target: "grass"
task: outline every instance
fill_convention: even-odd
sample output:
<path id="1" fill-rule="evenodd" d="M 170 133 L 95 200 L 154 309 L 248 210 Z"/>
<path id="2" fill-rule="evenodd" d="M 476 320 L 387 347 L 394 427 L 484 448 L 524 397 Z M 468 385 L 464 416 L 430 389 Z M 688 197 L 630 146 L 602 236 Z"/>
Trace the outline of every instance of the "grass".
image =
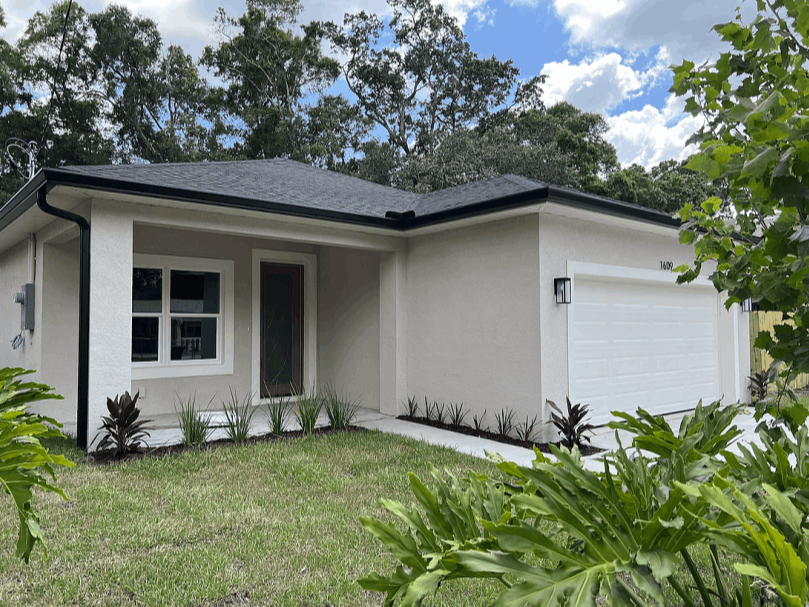
<path id="1" fill-rule="evenodd" d="M 454 451 L 395 436 L 366 432 L 306 437 L 99 466 L 80 463 L 72 470 L 60 471 L 59 482 L 72 501 L 68 503 L 38 491 L 34 501 L 48 540 L 49 556 L 37 547 L 28 566 L 14 559 L 17 518 L 9 498 L 0 499 L 0 604 L 50 605 L 73 604 L 131 605 L 194 605 L 237 604 L 236 597 L 248 597 L 251 605 L 381 605 L 382 595 L 363 591 L 354 580 L 371 571 L 392 572 L 396 563 L 383 546 L 362 529 L 356 518 L 363 514 L 388 518 L 378 499 L 383 496 L 413 504 L 406 477 L 409 470 L 427 478 L 426 462 L 464 476 L 471 470 L 493 473 L 493 465 Z M 447 585 L 429 605 L 478 605 L 490 603 L 499 587 L 488 581 Z M 48 445 L 76 459 L 82 456 L 68 441 Z"/>
<path id="2" fill-rule="evenodd" d="M 406 438 L 374 432 L 308 436 L 252 445 L 243 445 L 100 466 L 78 463 L 74 469 L 59 471 L 59 482 L 72 502 L 38 491 L 34 501 L 46 534 L 50 554 L 37 547 L 28 566 L 13 557 L 18 519 L 9 498 L 0 499 L 0 605 L 86 605 L 236 605 L 240 604 L 358 606 L 382 604 L 382 595 L 363 591 L 354 581 L 368 572 L 391 573 L 397 564 L 384 547 L 361 528 L 356 517 L 367 514 L 390 521 L 378 498 L 385 497 L 413 505 L 406 472 L 413 471 L 427 481 L 427 461 L 460 477 L 471 471 L 498 474 L 490 462 Z M 493 581 L 459 581 L 444 585 L 425 606 L 473 606 L 490 604 L 503 587 Z M 83 455 L 71 439 L 48 441 L 47 447 L 77 462 Z M 691 555 L 710 580 L 710 558 L 706 546 L 694 546 Z M 678 597 L 666 584 L 666 606 L 682 605 Z M 732 586 L 738 584 L 738 575 L 728 574 Z M 690 576 L 680 574 L 681 582 L 691 585 Z"/>

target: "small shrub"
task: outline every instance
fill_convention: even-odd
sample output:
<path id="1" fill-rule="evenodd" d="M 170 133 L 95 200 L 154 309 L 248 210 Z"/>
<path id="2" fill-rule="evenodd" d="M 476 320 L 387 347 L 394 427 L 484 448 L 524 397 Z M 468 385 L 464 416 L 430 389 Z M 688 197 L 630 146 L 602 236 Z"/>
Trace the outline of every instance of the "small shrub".
<path id="1" fill-rule="evenodd" d="M 361 405 L 359 400 L 352 400 L 348 394 L 344 396 L 330 389 L 328 389 L 323 397 L 324 404 L 329 422 L 330 426 L 336 429 L 344 429 L 349 427 L 353 422 Z"/>
<path id="2" fill-rule="evenodd" d="M 314 391 L 309 394 L 303 393 L 299 396 L 294 411 L 294 415 L 296 420 L 305 434 L 309 434 L 313 432 L 319 416 L 324 406 L 324 397 L 317 395 Z"/>
<path id="3" fill-rule="evenodd" d="M 525 422 L 515 424 L 515 431 L 518 439 L 525 442 L 533 442 L 536 433 L 535 429 L 539 424 L 538 418 L 536 414 L 530 421 L 527 415 L 526 416 Z"/>
<path id="4" fill-rule="evenodd" d="M 751 381 L 749 388 L 751 395 L 751 399 L 754 403 L 767 399 L 770 377 L 768 371 L 756 372 L 747 378 Z"/>
<path id="5" fill-rule="evenodd" d="M 449 411 L 448 415 L 450 424 L 454 426 L 461 426 L 468 412 L 463 411 L 463 403 L 457 404 L 450 403 L 449 407 Z"/>
<path id="6" fill-rule="evenodd" d="M 286 425 L 289 415 L 291 407 L 291 402 L 289 398 L 282 397 L 268 403 L 267 417 L 270 424 L 272 434 L 281 435 Z"/>
<path id="7" fill-rule="evenodd" d="M 226 418 L 226 426 L 225 430 L 229 438 L 236 443 L 244 442 L 248 436 L 252 419 L 256 409 L 252 405 L 253 398 L 251 394 L 246 395 L 240 404 L 235 390 L 230 388 L 230 400 L 222 403 L 223 410 Z"/>
<path id="8" fill-rule="evenodd" d="M 583 447 L 583 439 L 590 443 L 590 438 L 584 433 L 590 431 L 594 428 L 591 424 L 584 422 L 589 413 L 589 406 L 580 404 L 572 405 L 568 396 L 566 397 L 567 405 L 567 411 L 566 415 L 553 401 L 548 400 L 546 401 L 556 413 L 551 413 L 551 420 L 553 424 L 558 430 L 562 438 L 561 443 L 566 448 L 571 449 L 574 445 L 580 449 Z"/>
<path id="9" fill-rule="evenodd" d="M 509 437 L 514 425 L 514 421 L 515 415 L 514 411 L 508 408 L 501 408 L 500 413 L 495 414 L 497 425 L 497 434 L 503 437 Z"/>
<path id="10" fill-rule="evenodd" d="M 419 411 L 418 407 L 418 403 L 415 397 L 408 397 L 406 405 L 407 407 L 407 416 L 413 418 L 419 417 L 418 416 Z"/>
<path id="11" fill-rule="evenodd" d="M 483 420 L 485 417 L 487 412 L 485 408 L 483 413 L 479 418 L 477 414 L 473 414 L 473 426 L 476 431 L 483 431 Z"/>
<path id="12" fill-rule="evenodd" d="M 431 404 L 429 404 L 425 396 L 425 407 L 427 419 L 433 421 L 441 423 L 445 423 L 446 413 L 446 409 L 444 403 L 440 404 L 436 401 Z"/>
<path id="13" fill-rule="evenodd" d="M 191 446 L 204 444 L 210 436 L 212 430 L 210 418 L 206 416 L 201 416 L 202 411 L 196 407 L 196 394 L 194 393 L 185 401 L 177 395 L 177 399 L 180 404 L 175 403 L 174 408 L 183 437 L 182 445 Z M 215 397 L 212 397 L 206 408 L 208 411 Z"/>
<path id="14" fill-rule="evenodd" d="M 115 456 L 121 456 L 131 452 L 139 452 L 145 445 L 144 438 L 151 435 L 144 426 L 152 420 L 138 420 L 141 411 L 136 405 L 139 396 L 139 392 L 132 397 L 127 391 L 123 395 L 116 396 L 114 400 L 107 398 L 107 408 L 110 414 L 109 416 L 103 416 L 101 430 L 94 438 L 91 444 L 101 436 L 101 440 L 98 445 L 99 451 L 112 446 Z"/>

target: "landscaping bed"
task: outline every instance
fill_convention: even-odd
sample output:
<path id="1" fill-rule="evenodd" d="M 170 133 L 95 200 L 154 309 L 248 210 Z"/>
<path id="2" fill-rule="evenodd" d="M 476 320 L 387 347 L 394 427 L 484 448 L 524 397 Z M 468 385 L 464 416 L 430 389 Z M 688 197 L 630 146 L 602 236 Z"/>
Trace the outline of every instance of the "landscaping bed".
<path id="1" fill-rule="evenodd" d="M 117 456 L 115 449 L 104 449 L 88 453 L 80 460 L 85 463 L 102 464 L 108 464 L 112 462 L 131 461 L 142 459 L 146 457 L 163 457 L 167 455 L 174 455 L 192 451 L 209 451 L 224 447 L 229 447 L 237 444 L 242 445 L 252 445 L 275 441 L 298 438 L 308 435 L 330 435 L 338 433 L 365 432 L 365 428 L 353 425 L 339 430 L 332 427 L 316 428 L 310 432 L 306 433 L 302 430 L 288 431 L 281 434 L 269 433 L 249 437 L 239 443 L 229 438 L 224 438 L 208 441 L 198 445 L 175 444 L 133 451 Z"/>
<path id="2" fill-rule="evenodd" d="M 560 447 L 561 442 L 551 443 L 522 440 L 512 436 L 482 429 L 478 429 L 462 424 L 452 424 L 419 416 L 401 415 L 396 419 L 417 423 L 458 433 L 525 448 L 530 449 L 536 448 L 543 453 L 551 453 L 550 446 Z M 587 444 L 579 448 L 582 455 L 587 456 L 602 453 L 603 449 Z"/>

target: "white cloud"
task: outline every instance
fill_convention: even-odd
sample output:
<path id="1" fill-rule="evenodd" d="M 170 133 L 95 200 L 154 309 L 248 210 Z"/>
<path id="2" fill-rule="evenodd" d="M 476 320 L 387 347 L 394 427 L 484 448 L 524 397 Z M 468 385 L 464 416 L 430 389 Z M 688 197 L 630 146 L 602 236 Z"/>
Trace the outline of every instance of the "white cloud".
<path id="1" fill-rule="evenodd" d="M 624 166 L 637 163 L 649 168 L 664 160 L 671 159 L 683 160 L 696 151 L 697 147 L 693 145 L 686 147 L 685 141 L 704 124 L 703 118 L 683 113 L 684 100 L 671 94 L 662 110 L 647 104 L 642 110 L 630 111 L 606 118 L 610 128 L 605 138 L 616 147 L 619 162 Z"/>
<path id="2" fill-rule="evenodd" d="M 619 54 L 613 52 L 574 64 L 567 60 L 545 64 L 541 72 L 549 77 L 543 87 L 545 103 L 549 105 L 564 100 L 585 111 L 603 113 L 619 105 L 622 101 L 642 95 L 644 88 L 652 86 L 664 75 L 668 73 L 667 64 L 668 60 L 665 49 L 658 53 L 654 64 L 646 70 L 637 70 L 627 64 Z"/>
<path id="3" fill-rule="evenodd" d="M 657 46 L 664 46 L 669 50 L 672 60 L 677 63 L 686 58 L 699 62 L 716 56 L 726 47 L 711 29 L 714 24 L 734 20 L 736 7 L 741 3 L 736 0 L 550 0 L 557 14 L 570 34 L 572 43 L 597 48 L 622 48 L 633 51 L 650 49 Z M 755 10 L 754 2 L 742 2 L 742 16 L 749 21 Z M 536 6 L 547 0 L 506 0 L 513 4 Z"/>

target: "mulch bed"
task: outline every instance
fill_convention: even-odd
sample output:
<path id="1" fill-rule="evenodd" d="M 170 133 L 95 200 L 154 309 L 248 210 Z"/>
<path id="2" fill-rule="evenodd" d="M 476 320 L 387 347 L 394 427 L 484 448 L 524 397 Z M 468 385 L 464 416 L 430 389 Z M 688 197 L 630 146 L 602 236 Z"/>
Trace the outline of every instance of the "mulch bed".
<path id="1" fill-rule="evenodd" d="M 87 463 L 102 465 L 113 463 L 139 460 L 148 457 L 162 457 L 192 451 L 196 452 L 214 450 L 219 448 L 232 446 L 237 444 L 229 438 L 222 438 L 196 446 L 176 445 L 170 445 L 147 449 L 136 452 L 131 452 L 121 456 L 116 456 L 113 449 L 98 450 L 87 454 L 81 461 Z M 284 432 L 280 435 L 268 433 L 247 438 L 241 445 L 250 445 L 303 437 L 305 435 L 302 430 Z M 316 428 L 310 435 L 329 435 L 347 432 L 366 432 L 365 428 L 350 425 L 348 428 L 339 430 L 330 427 L 324 428 Z"/>
<path id="2" fill-rule="evenodd" d="M 486 430 L 477 430 L 471 427 L 463 425 L 453 425 L 422 417 L 415 417 L 407 415 L 400 415 L 396 419 L 417 423 L 458 433 L 503 443 L 530 449 L 536 448 L 543 453 L 551 453 L 550 446 L 560 447 L 560 443 L 540 443 L 529 441 L 522 441 L 516 438 L 496 433 Z M 582 456 L 592 455 L 603 452 L 605 450 L 593 446 L 585 445 L 579 450 Z"/>

